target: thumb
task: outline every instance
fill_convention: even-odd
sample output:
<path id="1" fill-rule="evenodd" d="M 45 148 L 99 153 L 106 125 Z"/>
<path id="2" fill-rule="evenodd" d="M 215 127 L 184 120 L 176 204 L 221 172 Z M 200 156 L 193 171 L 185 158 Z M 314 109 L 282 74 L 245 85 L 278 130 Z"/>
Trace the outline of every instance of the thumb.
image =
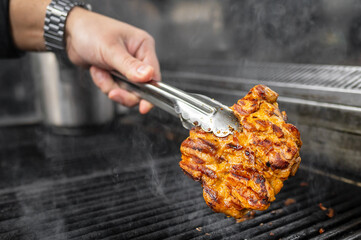
<path id="1" fill-rule="evenodd" d="M 149 81 L 153 78 L 154 72 L 154 68 L 148 64 L 145 63 L 134 57 L 128 53 L 126 49 L 119 47 L 113 54 L 112 60 L 111 61 L 112 67 L 128 78 L 130 80 L 138 82 L 145 82 Z"/>

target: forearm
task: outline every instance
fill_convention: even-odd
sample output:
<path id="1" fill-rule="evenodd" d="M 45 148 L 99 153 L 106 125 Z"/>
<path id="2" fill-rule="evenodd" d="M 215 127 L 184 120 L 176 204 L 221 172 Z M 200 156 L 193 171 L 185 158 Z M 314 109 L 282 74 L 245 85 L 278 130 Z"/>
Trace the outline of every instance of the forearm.
<path id="1" fill-rule="evenodd" d="M 46 8 L 49 4 L 51 0 L 10 0 L 10 22 L 12 35 L 15 46 L 20 50 L 37 51 L 45 50 L 45 47 L 43 35 L 44 31 L 43 30 L 45 16 L 46 12 Z"/>

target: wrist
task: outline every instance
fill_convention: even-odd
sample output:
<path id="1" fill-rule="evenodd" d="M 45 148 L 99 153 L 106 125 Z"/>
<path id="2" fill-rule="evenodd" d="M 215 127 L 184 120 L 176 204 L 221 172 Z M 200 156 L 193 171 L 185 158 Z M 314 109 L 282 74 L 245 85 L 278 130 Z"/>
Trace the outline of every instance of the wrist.
<path id="1" fill-rule="evenodd" d="M 78 30 L 83 28 L 83 21 L 86 21 L 85 18 L 89 11 L 81 7 L 76 6 L 69 13 L 67 19 L 65 27 L 64 35 L 64 39 L 66 47 L 66 51 L 68 51 L 69 46 L 71 46 L 71 42 L 73 34 L 77 32 L 76 28 Z"/>

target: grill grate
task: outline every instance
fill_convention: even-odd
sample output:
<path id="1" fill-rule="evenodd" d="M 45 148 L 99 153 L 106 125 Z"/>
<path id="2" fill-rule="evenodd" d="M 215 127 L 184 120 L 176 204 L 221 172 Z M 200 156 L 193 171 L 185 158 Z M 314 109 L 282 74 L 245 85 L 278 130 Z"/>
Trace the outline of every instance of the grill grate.
<path id="1" fill-rule="evenodd" d="M 193 87 L 198 86 L 203 89 L 213 88 L 222 89 L 229 92 L 237 90 L 247 91 L 257 84 L 265 84 L 278 92 L 281 96 L 305 100 L 309 100 L 355 107 L 361 107 L 361 103 L 359 100 L 361 97 L 361 67 L 320 65 L 292 64 L 266 63 L 255 63 L 249 62 L 240 64 L 234 63 L 210 62 L 206 61 L 202 63 L 197 63 L 191 66 L 187 65 L 180 67 L 181 71 L 165 71 L 163 74 L 171 83 L 182 88 L 192 89 Z"/>
<path id="2" fill-rule="evenodd" d="M 127 126 L 122 129 L 93 136 L 62 137 L 44 134 L 38 128 L 28 127 L 34 131 L 23 131 L 18 128 L 3 130 L 0 135 L 2 161 L 0 191 L 0 239 L 220 239 L 224 238 L 237 239 L 355 239 L 360 238 L 361 214 L 361 188 L 338 181 L 311 171 L 307 168 L 301 169 L 296 176 L 287 181 L 275 201 L 268 210 L 256 213 L 253 219 L 238 223 L 234 219 L 212 212 L 203 201 L 201 186 L 184 175 L 178 165 L 181 156 L 173 154 L 180 145 L 175 138 L 170 142 L 164 142 L 167 132 L 156 131 L 157 137 L 142 135 L 146 131 Z M 156 153 L 148 154 L 152 144 L 162 150 L 169 149 L 168 153 L 159 157 Z M 335 210 L 335 216 L 330 218 L 319 208 L 318 203 Z M 296 202 L 285 207 L 284 201 L 292 197 Z M 130 135 L 135 136 L 134 142 L 123 142 Z M 4 170 L 7 166 L 12 166 L 12 172 Z M 319 234 L 321 228 L 326 232 Z M 309 186 L 304 186 L 303 182 L 307 182 Z M 113 165 L 113 170 L 106 170 Z M 142 150 L 142 155 L 136 155 Z"/>
<path id="3" fill-rule="evenodd" d="M 86 176 L 30 184 L 15 188 L 1 190 L 0 201 L 0 239 L 16 238 L 23 239 L 153 239 L 167 238 L 182 239 L 218 239 L 225 237 L 233 239 L 308 239 L 315 237 L 322 239 L 345 237 L 352 240 L 361 236 L 359 229 L 361 224 L 360 189 L 324 177 L 313 175 L 304 170 L 300 170 L 297 176 L 287 181 L 283 189 L 269 209 L 263 212 L 257 212 L 254 218 L 240 223 L 221 214 L 213 213 L 204 202 L 200 185 L 183 175 L 177 164 L 179 156 L 158 159 L 150 165 L 144 165 L 136 169 L 120 171 L 116 174 L 106 171 Z M 335 216 L 330 218 L 317 206 L 321 201 L 325 207 L 332 207 L 335 211 Z M 296 199 L 296 203 L 285 206 L 284 201 L 288 198 Z M 323 234 L 318 233 L 320 228 L 326 229 Z M 305 180 L 310 186 L 301 186 Z"/>
<path id="4" fill-rule="evenodd" d="M 201 72 L 211 72 L 216 71 L 219 73 L 225 73 L 225 76 L 233 75 L 248 79 L 255 79 L 267 82 L 298 83 L 298 85 L 328 87 L 334 87 L 344 89 L 350 89 L 361 90 L 361 67 L 355 66 L 327 65 L 305 64 L 273 63 L 242 62 L 242 63 L 233 62 L 207 61 L 203 60 L 200 62 L 190 62 L 191 65 Z"/>

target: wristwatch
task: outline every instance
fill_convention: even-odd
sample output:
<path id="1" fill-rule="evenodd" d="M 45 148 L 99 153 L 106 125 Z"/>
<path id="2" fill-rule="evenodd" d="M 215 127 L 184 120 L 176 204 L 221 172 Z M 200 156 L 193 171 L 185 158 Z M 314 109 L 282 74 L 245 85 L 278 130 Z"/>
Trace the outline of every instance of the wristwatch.
<path id="1" fill-rule="evenodd" d="M 45 45 L 48 50 L 56 52 L 63 52 L 66 48 L 64 36 L 65 34 L 65 28 L 67 17 L 69 13 L 74 7 L 79 6 L 84 8 L 88 10 L 92 10 L 90 5 L 82 2 L 77 2 L 69 0 L 52 0 L 50 4 L 47 7 L 44 26 L 44 33 Z"/>

